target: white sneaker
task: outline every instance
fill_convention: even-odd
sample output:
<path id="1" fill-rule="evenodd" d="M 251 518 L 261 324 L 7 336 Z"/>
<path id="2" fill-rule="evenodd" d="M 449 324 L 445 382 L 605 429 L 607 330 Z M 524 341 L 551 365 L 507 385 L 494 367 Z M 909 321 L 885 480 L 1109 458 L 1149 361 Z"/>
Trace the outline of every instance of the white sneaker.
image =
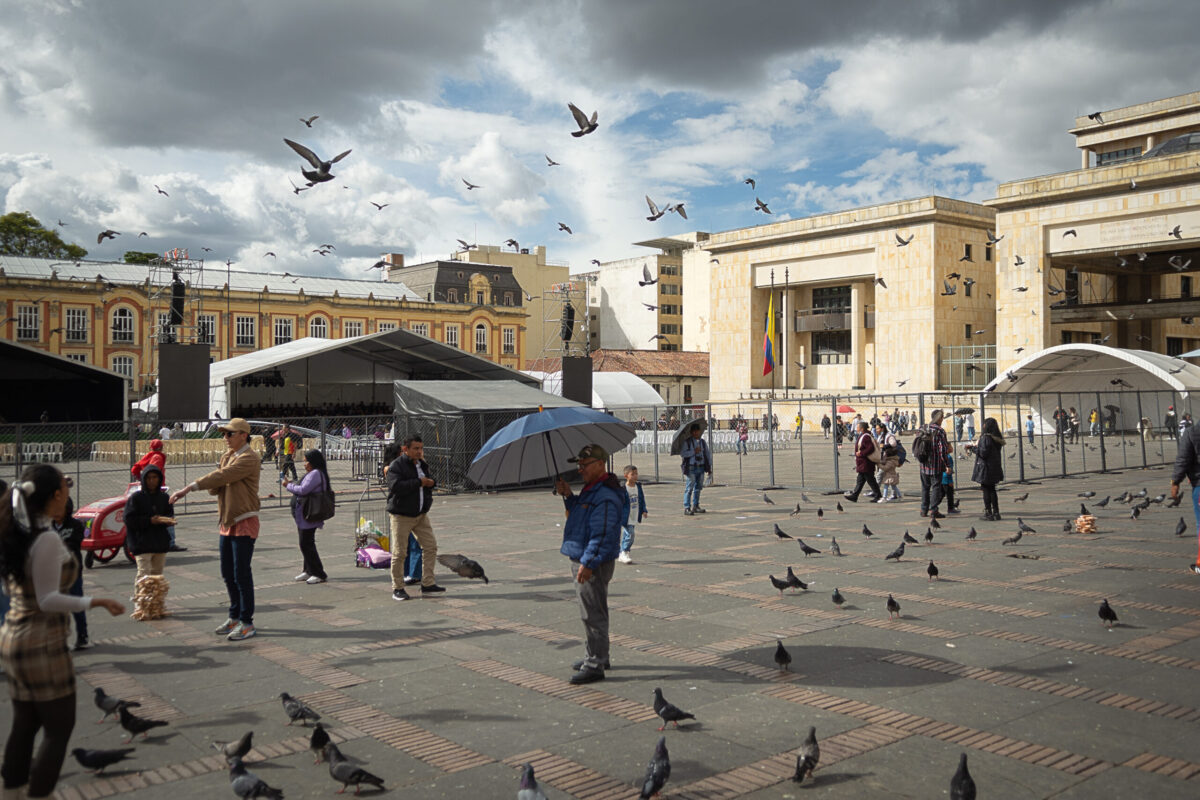
<path id="1" fill-rule="evenodd" d="M 625 564 L 632 564 L 633 561 L 628 551 L 621 551 L 618 557 L 618 562 Z"/>
<path id="2" fill-rule="evenodd" d="M 305 572 L 302 572 L 296 576 L 295 575 L 294 581 L 299 582 L 303 582 L 308 581 L 310 577 L 309 573 Z"/>
<path id="3" fill-rule="evenodd" d="M 326 582 L 326 580 L 316 576 L 311 576 L 306 579 L 305 583 L 312 585 L 318 584 Z"/>

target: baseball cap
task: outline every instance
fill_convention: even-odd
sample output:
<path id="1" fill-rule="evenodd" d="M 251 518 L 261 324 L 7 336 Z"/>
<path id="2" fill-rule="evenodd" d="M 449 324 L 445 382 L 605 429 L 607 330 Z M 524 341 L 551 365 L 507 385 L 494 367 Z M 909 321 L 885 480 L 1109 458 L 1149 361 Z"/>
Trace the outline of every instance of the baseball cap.
<path id="1" fill-rule="evenodd" d="M 252 431 L 249 424 L 244 418 L 232 418 L 229 422 L 218 427 L 218 430 L 225 432 L 242 432 L 248 434 Z"/>
<path id="2" fill-rule="evenodd" d="M 609 454 L 605 449 L 596 444 L 590 444 L 585 446 L 581 449 L 576 457 L 569 458 L 567 462 L 574 463 L 586 459 L 594 459 L 603 461 L 607 461 Z"/>

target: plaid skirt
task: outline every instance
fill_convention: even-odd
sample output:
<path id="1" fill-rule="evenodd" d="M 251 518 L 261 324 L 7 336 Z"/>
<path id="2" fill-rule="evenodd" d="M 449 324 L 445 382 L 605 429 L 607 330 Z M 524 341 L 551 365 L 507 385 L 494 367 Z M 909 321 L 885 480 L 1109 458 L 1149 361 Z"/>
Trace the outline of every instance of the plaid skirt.
<path id="1" fill-rule="evenodd" d="M 7 620 L 0 630 L 0 661 L 3 665 L 11 697 L 15 700 L 34 702 L 55 700 L 75 693 L 75 672 L 67 644 L 69 628 L 69 615 L 64 613 L 38 614 L 15 622 Z"/>

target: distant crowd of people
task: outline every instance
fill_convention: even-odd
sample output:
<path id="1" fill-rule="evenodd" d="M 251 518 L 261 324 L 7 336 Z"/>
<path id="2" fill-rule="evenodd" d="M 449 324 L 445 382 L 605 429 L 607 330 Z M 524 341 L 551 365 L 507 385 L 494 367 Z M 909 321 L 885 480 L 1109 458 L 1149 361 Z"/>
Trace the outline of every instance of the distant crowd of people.
<path id="1" fill-rule="evenodd" d="M 270 405 L 266 404 L 249 404 L 236 407 L 233 413 L 237 416 L 249 419 L 265 419 L 333 417 L 359 417 L 373 415 L 390 415 L 395 409 L 390 403 L 360 403 L 330 403 L 309 405 L 291 404 Z"/>

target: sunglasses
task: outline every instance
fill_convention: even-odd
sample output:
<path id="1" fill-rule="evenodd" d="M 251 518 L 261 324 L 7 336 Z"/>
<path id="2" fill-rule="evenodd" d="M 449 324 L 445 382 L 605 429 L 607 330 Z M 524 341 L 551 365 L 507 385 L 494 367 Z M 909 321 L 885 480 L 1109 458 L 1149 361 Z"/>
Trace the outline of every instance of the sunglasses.
<path id="1" fill-rule="evenodd" d="M 222 431 L 223 438 L 228 438 L 238 433 L 243 433 L 240 431 Z"/>

